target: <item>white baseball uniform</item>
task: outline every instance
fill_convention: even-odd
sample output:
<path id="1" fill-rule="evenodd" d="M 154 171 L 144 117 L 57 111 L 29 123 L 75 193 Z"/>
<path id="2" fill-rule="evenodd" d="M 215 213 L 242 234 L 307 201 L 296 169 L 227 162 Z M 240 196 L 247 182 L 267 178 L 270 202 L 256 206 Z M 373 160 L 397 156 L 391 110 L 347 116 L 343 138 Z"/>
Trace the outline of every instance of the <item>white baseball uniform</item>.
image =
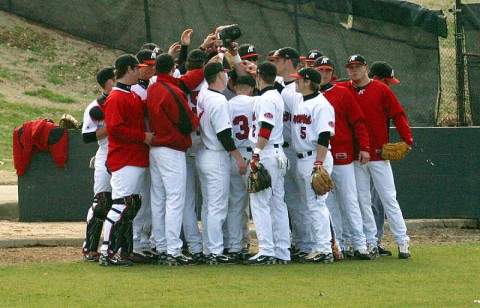
<path id="1" fill-rule="evenodd" d="M 197 112 L 200 118 L 200 134 L 203 145 L 196 154 L 196 164 L 200 180 L 203 200 L 202 209 L 202 223 L 203 241 L 206 248 L 206 254 L 222 254 L 224 249 L 222 228 L 227 216 L 230 178 L 230 161 L 229 154 L 225 149 L 217 137 L 217 133 L 232 128 L 228 111 L 227 99 L 219 92 L 207 88 L 200 91 L 197 103 Z"/>
<path id="2" fill-rule="evenodd" d="M 227 219 L 227 237 L 229 252 L 238 252 L 243 246 L 242 240 L 245 239 L 249 242 L 249 213 L 247 185 L 247 176 L 239 174 L 236 158 L 232 156 L 230 158 L 230 185 L 229 208 Z M 255 98 L 247 95 L 239 95 L 232 98 L 228 101 L 229 112 L 232 123 L 232 133 L 236 148 L 245 159 L 250 159 L 252 152 L 252 144 L 248 138 L 252 121 L 253 109 Z"/>
<path id="3" fill-rule="evenodd" d="M 250 141 L 254 144 L 257 144 L 260 127 L 259 122 L 267 123 L 273 126 L 268 142 L 260 154 L 260 161 L 269 172 L 272 180 L 272 185 L 271 189 L 267 189 L 259 192 L 250 194 L 250 204 L 259 244 L 259 253 L 254 258 L 261 256 L 274 256 L 279 259 L 288 261 L 290 258 L 290 238 L 289 229 L 288 210 L 284 200 L 284 178 L 287 166 L 286 165 L 287 159 L 283 151 L 282 146 L 284 142 L 283 133 L 283 124 L 284 104 L 283 100 L 278 91 L 271 87 L 267 87 L 260 92 L 260 96 L 256 98 L 254 108 L 253 121 L 249 136 Z"/>
<path id="4" fill-rule="evenodd" d="M 291 108 L 292 112 L 292 124 L 291 128 L 293 149 L 296 151 L 297 171 L 295 175 L 302 203 L 306 201 L 311 218 L 311 228 L 314 234 L 315 242 L 311 252 L 332 253 L 331 243 L 330 216 L 326 203 L 328 194 L 317 196 L 311 187 L 311 173 L 316 159 L 319 134 L 323 132 L 329 132 L 332 137 L 334 133 L 335 114 L 333 108 L 327 100 L 320 93 L 316 93 L 303 97 L 301 94 L 285 89 L 282 93 L 283 98 Z M 329 150 L 322 165 L 330 174 L 333 166 L 333 158 Z"/>

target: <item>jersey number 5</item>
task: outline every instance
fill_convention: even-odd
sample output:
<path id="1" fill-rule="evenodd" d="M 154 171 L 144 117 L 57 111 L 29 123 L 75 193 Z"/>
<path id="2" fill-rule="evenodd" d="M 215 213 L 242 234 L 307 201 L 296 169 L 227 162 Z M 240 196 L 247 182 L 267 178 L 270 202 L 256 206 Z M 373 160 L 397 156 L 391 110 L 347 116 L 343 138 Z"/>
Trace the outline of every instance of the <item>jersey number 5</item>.
<path id="1" fill-rule="evenodd" d="M 241 115 L 234 118 L 233 123 L 234 125 L 238 125 L 240 131 L 235 134 L 235 137 L 239 140 L 243 140 L 248 138 L 249 132 L 248 118 L 246 116 L 242 115 Z"/>
<path id="2" fill-rule="evenodd" d="M 303 126 L 301 127 L 300 128 L 300 135 L 301 139 L 306 139 L 306 128 L 308 127 Z"/>

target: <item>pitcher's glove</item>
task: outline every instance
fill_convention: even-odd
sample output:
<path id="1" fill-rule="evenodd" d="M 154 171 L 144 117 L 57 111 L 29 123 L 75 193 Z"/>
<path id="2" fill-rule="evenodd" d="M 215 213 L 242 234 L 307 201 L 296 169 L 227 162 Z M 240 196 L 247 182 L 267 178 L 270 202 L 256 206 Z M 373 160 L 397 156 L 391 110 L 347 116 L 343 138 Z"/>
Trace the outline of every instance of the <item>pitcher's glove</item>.
<path id="1" fill-rule="evenodd" d="M 80 123 L 71 115 L 67 114 L 63 114 L 61 118 L 60 117 L 59 125 L 61 128 L 72 129 L 79 129 L 80 127 Z"/>
<path id="2" fill-rule="evenodd" d="M 259 154 L 254 154 L 251 159 L 249 164 L 250 166 L 251 172 L 248 179 L 248 193 L 255 193 L 271 187 L 271 177 L 269 172 L 259 161 Z"/>
<path id="3" fill-rule="evenodd" d="M 385 160 L 391 160 L 395 161 L 403 159 L 406 155 L 406 154 L 410 152 L 411 148 L 412 147 L 408 146 L 405 142 L 399 142 L 397 143 L 387 143 L 382 146 L 381 157 Z"/>
<path id="4" fill-rule="evenodd" d="M 324 195 L 328 192 L 334 188 L 334 183 L 330 176 L 323 166 L 321 162 L 315 162 L 314 167 L 311 174 L 311 186 L 314 191 L 316 195 Z"/>

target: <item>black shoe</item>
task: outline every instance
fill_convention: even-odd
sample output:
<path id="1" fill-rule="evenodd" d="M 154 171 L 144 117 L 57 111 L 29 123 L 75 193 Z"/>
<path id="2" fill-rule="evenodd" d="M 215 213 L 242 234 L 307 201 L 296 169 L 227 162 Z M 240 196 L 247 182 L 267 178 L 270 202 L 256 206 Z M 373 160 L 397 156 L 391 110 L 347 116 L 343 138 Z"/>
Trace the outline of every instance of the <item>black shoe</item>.
<path id="1" fill-rule="evenodd" d="M 141 252 L 146 256 L 153 262 L 157 262 L 159 260 L 160 254 L 153 250 L 145 249 Z"/>
<path id="2" fill-rule="evenodd" d="M 411 257 L 410 250 L 409 252 L 409 247 L 408 243 L 406 243 L 398 245 L 398 250 L 399 252 L 398 257 L 401 259 L 407 259 Z"/>
<path id="3" fill-rule="evenodd" d="M 100 257 L 100 253 L 91 251 L 92 252 L 84 253 L 83 256 L 83 260 L 87 262 L 98 262 Z"/>
<path id="4" fill-rule="evenodd" d="M 194 265 L 198 264 L 196 261 L 191 258 L 187 257 L 181 253 L 179 255 L 175 256 L 168 254 L 167 257 L 165 264 L 169 266 L 189 265 Z"/>
<path id="5" fill-rule="evenodd" d="M 379 245 L 377 246 L 378 250 L 380 256 L 392 256 L 392 252 Z"/>
<path id="6" fill-rule="evenodd" d="M 161 265 L 165 265 L 167 260 L 168 256 L 166 252 L 161 252 L 156 254 L 158 254 L 158 259 L 157 263 Z"/>
<path id="7" fill-rule="evenodd" d="M 205 256 L 203 252 L 198 252 L 200 253 L 195 253 L 192 255 L 192 259 L 198 264 L 200 264 L 204 263 Z"/>
<path id="8" fill-rule="evenodd" d="M 209 265 L 228 264 L 236 264 L 237 262 L 237 260 L 231 258 L 223 254 L 216 254 L 210 253 L 205 259 L 205 263 Z"/>
<path id="9" fill-rule="evenodd" d="M 276 258 L 273 256 L 269 256 L 259 255 L 261 256 L 251 258 L 243 262 L 244 265 L 271 265 L 276 264 Z"/>
<path id="10" fill-rule="evenodd" d="M 333 253 L 329 253 L 327 254 L 319 252 L 312 252 L 305 257 L 305 262 L 322 263 L 332 263 L 334 262 L 334 258 Z"/>
<path id="11" fill-rule="evenodd" d="M 292 262 L 303 262 L 308 254 L 309 253 L 301 252 L 303 251 L 298 251 L 291 255 L 291 258 Z"/>
<path id="12" fill-rule="evenodd" d="M 355 259 L 364 260 L 372 260 L 372 257 L 370 253 L 365 249 L 363 250 L 356 250 L 354 253 L 354 257 Z"/>
<path id="13" fill-rule="evenodd" d="M 226 255 L 231 259 L 235 260 L 235 263 L 240 263 L 242 260 L 241 253 L 239 252 L 231 252 Z"/>
<path id="14" fill-rule="evenodd" d="M 147 263 L 151 261 L 151 258 L 144 254 L 141 250 L 135 249 L 134 248 L 133 252 L 128 255 L 128 259 L 134 263 L 143 264 L 143 263 Z"/>
<path id="15" fill-rule="evenodd" d="M 278 258 L 276 258 L 276 264 L 285 265 L 290 264 L 291 262 L 290 260 L 286 260 Z"/>
<path id="16" fill-rule="evenodd" d="M 372 260 L 375 259 L 379 258 L 379 251 L 377 246 L 375 245 L 368 245 L 367 247 L 367 251 L 368 251 L 370 255 Z"/>
<path id="17" fill-rule="evenodd" d="M 99 259 L 99 265 L 102 266 L 132 266 L 133 264 L 130 260 L 121 258 L 118 254 L 118 253 L 111 257 L 107 256 L 109 255 L 104 255 L 102 254 Z"/>

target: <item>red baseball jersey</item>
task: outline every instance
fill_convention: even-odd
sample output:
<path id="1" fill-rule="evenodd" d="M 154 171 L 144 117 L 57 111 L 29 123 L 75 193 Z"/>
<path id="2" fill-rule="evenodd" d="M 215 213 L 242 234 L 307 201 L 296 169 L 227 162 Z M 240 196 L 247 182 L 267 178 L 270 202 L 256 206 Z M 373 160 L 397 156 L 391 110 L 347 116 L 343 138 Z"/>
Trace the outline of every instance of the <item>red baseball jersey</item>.
<path id="1" fill-rule="evenodd" d="M 145 140 L 145 133 L 144 110 L 140 98 L 133 93 L 116 87 L 114 87 L 107 99 L 104 106 L 105 112 L 105 118 L 108 140 L 108 147 L 107 164 L 111 172 L 121 169 L 126 166 L 148 167 L 149 147 L 142 142 Z"/>
<path id="2" fill-rule="evenodd" d="M 409 145 L 413 144 L 413 140 L 410 127 L 404 110 L 400 103 L 393 92 L 390 87 L 381 82 L 373 79 L 369 84 L 361 88 L 354 87 L 351 81 L 343 82 L 338 84 L 346 86 L 355 97 L 365 117 L 370 141 L 370 160 L 375 161 L 382 160 L 380 155 L 381 149 L 384 144 L 389 142 L 389 133 L 388 120 L 391 119 L 397 130 L 401 139 Z M 358 155 L 358 147 L 355 154 Z"/>
<path id="3" fill-rule="evenodd" d="M 340 165 L 349 164 L 358 159 L 358 155 L 354 157 L 354 143 L 358 142 L 359 146 L 362 151 L 370 152 L 370 145 L 369 138 L 364 116 L 355 98 L 347 88 L 335 84 L 330 88 L 321 92 L 335 109 L 335 136 L 331 137 L 330 141 L 331 147 L 331 152 L 333 156 L 335 165 Z"/>

